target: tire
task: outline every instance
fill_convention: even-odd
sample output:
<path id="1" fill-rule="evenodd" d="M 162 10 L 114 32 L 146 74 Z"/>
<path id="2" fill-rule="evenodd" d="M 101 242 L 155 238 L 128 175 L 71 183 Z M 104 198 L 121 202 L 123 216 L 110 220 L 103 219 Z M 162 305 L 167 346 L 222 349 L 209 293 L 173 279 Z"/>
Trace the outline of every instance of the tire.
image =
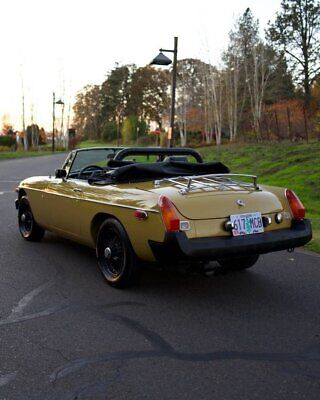
<path id="1" fill-rule="evenodd" d="M 254 254 L 256 255 L 243 256 L 235 257 L 231 257 L 217 260 L 221 267 L 225 268 L 225 269 L 237 271 L 247 269 L 255 265 L 259 258 L 259 255 Z"/>
<path id="2" fill-rule="evenodd" d="M 127 234 L 120 222 L 115 219 L 107 219 L 101 226 L 98 233 L 96 248 L 96 253 L 99 267 L 108 284 L 116 288 L 124 288 L 132 286 L 136 282 L 138 274 L 137 265 L 137 259 Z"/>
<path id="3" fill-rule="evenodd" d="M 30 241 L 41 241 L 46 231 L 38 225 L 35 220 L 27 197 L 23 196 L 19 201 L 18 216 L 18 220 L 19 230 L 21 235 L 25 240 Z"/>

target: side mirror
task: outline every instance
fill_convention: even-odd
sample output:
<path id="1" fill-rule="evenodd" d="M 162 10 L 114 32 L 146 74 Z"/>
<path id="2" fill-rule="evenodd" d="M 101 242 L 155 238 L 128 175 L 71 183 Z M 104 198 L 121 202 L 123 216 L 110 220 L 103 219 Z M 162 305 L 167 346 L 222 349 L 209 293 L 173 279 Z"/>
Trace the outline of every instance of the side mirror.
<path id="1" fill-rule="evenodd" d="M 55 172 L 55 178 L 58 178 L 65 179 L 67 175 L 67 171 L 64 169 L 57 169 Z"/>

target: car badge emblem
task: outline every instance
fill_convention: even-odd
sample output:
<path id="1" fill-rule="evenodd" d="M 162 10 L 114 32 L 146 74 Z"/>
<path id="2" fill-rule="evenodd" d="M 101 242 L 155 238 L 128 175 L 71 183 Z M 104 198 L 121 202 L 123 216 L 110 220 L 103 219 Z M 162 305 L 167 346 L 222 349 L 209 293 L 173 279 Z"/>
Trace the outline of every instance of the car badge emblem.
<path id="1" fill-rule="evenodd" d="M 236 202 L 239 206 L 245 206 L 245 204 L 243 200 L 238 199 Z"/>

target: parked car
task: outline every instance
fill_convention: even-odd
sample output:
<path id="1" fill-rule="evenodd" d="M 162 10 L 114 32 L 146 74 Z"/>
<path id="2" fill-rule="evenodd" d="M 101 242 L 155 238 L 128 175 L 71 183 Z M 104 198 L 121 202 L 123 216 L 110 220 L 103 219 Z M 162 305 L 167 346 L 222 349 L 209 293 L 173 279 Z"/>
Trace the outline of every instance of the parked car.
<path id="1" fill-rule="evenodd" d="M 257 176 L 231 173 L 227 167 L 219 162 L 203 162 L 201 155 L 193 149 L 171 148 L 89 148 L 71 151 L 61 169 L 56 170 L 55 176 L 42 176 L 25 179 L 19 184 L 16 205 L 20 232 L 23 238 L 30 241 L 40 241 L 47 230 L 96 249 L 98 264 L 103 275 L 109 284 L 118 288 L 129 286 L 135 281 L 140 261 L 164 263 L 195 262 L 217 260 L 223 267 L 233 269 L 245 269 L 254 265 L 260 254 L 294 248 L 306 244 L 312 237 L 311 224 L 305 217 L 305 208 L 293 190 L 257 184 Z"/>

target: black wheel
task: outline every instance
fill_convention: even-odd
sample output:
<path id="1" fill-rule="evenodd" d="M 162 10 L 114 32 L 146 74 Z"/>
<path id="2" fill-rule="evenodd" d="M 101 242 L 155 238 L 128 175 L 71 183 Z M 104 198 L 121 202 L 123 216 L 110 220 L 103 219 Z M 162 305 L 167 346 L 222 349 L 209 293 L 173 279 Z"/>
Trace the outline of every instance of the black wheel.
<path id="1" fill-rule="evenodd" d="M 137 278 L 137 258 L 132 248 L 130 241 L 124 228 L 116 219 L 107 219 L 102 225 L 99 231 L 96 246 L 96 251 L 99 267 L 104 277 L 111 286 L 118 288 L 123 288 L 131 286 L 134 284 Z"/>
<path id="2" fill-rule="evenodd" d="M 221 267 L 231 270 L 242 270 L 247 269 L 251 267 L 258 261 L 259 257 L 259 255 L 248 255 L 250 256 L 245 256 L 231 257 L 217 260 Z"/>
<path id="3" fill-rule="evenodd" d="M 44 235 L 45 230 L 40 227 L 36 222 L 33 216 L 31 208 L 28 200 L 26 196 L 23 196 L 19 202 L 18 215 L 18 219 L 19 229 L 20 233 L 25 240 L 32 241 L 41 241 Z"/>

